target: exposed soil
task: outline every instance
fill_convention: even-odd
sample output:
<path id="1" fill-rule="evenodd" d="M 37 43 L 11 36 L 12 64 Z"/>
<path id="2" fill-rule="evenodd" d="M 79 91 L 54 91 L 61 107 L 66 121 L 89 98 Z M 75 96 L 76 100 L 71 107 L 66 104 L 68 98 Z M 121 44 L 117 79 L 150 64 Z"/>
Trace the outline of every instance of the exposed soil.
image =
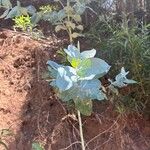
<path id="1" fill-rule="evenodd" d="M 57 98 L 53 90 L 43 78 L 43 75 L 46 70 L 46 61 L 50 59 L 58 61 L 59 59 L 56 55 L 56 51 L 64 44 L 64 40 L 50 37 L 50 40 L 43 40 L 37 41 L 32 39 L 28 36 L 9 30 L 4 30 L 0 32 L 0 129 L 9 129 L 14 135 L 4 137 L 3 140 L 8 146 L 10 150 L 31 150 L 32 143 L 36 141 L 42 144 L 46 150 L 81 150 L 78 126 L 78 122 L 74 115 L 69 115 L 65 105 Z M 143 117 L 134 115 L 130 116 L 117 116 L 109 102 L 104 101 L 100 103 L 94 102 L 94 114 L 90 117 L 83 117 L 83 122 L 84 136 L 86 143 L 86 150 L 150 150 L 150 120 L 143 119 Z M 0 150 L 3 149 L 1 146 Z"/>

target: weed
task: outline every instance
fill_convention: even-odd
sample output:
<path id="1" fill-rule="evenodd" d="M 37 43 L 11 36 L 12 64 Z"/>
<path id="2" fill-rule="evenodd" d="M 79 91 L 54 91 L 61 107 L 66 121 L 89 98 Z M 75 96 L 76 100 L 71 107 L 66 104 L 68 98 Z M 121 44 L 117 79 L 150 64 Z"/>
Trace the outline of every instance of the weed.
<path id="1" fill-rule="evenodd" d="M 145 106 L 148 101 L 150 93 L 149 94 L 150 82 L 150 78 L 149 80 L 150 72 L 150 65 L 149 67 L 150 61 L 150 37 L 149 32 L 150 26 L 149 24 L 143 25 L 142 23 L 139 29 L 139 23 L 130 26 L 127 19 L 125 19 L 123 23 L 118 23 L 112 18 L 108 16 L 108 17 L 103 18 L 103 16 L 101 16 L 97 22 L 93 26 L 88 33 L 84 34 L 87 35 L 92 40 L 94 44 L 101 47 L 102 52 L 108 60 L 108 61 L 113 67 L 113 68 L 110 74 L 115 75 L 118 69 L 119 68 L 123 66 L 129 69 L 134 78 L 139 81 L 138 86 L 139 84 L 138 88 L 134 88 L 132 93 L 137 93 L 135 94 L 129 95 L 127 101 L 131 101 L 130 102 L 134 99 L 134 104 L 136 104 L 132 108 L 133 112 L 134 111 L 139 109 L 136 108 L 140 108 L 139 111 L 141 112 L 142 106 L 145 110 Z M 130 105 L 129 104 L 124 107 L 128 108 L 127 107 L 131 109 Z M 123 94 L 121 99 L 123 99 Z M 140 104 L 143 103 L 142 105 Z"/>
<path id="2" fill-rule="evenodd" d="M 40 12 L 44 13 L 43 14 L 54 11 L 58 9 L 58 6 L 50 5 L 51 4 L 39 7 Z"/>
<path id="3" fill-rule="evenodd" d="M 123 27 L 119 30 L 115 31 L 113 36 L 109 41 L 107 47 L 110 50 L 107 52 L 109 55 L 109 60 L 115 67 L 113 71 L 116 72 L 117 68 L 121 66 L 124 66 L 130 70 L 131 70 L 131 74 L 135 77 L 135 79 L 139 81 L 139 89 L 136 89 L 138 90 L 134 92 L 138 93 L 133 98 L 144 102 L 147 101 L 149 93 L 150 82 L 149 78 L 150 74 L 150 68 L 148 64 L 150 64 L 150 59 L 149 55 L 150 49 L 149 35 L 143 29 L 139 29 L 135 27 L 130 29 L 131 28 L 127 27 L 121 26 Z M 117 60 L 117 64 L 115 61 L 113 60 Z M 139 90 L 140 88 L 140 92 Z"/>
<path id="4" fill-rule="evenodd" d="M 23 31 L 25 31 L 32 32 L 33 28 L 33 24 L 31 23 L 31 19 L 29 15 L 25 16 L 21 15 L 21 16 L 16 17 L 13 19 L 15 23 L 14 28 L 14 29 L 18 28 L 22 30 Z"/>

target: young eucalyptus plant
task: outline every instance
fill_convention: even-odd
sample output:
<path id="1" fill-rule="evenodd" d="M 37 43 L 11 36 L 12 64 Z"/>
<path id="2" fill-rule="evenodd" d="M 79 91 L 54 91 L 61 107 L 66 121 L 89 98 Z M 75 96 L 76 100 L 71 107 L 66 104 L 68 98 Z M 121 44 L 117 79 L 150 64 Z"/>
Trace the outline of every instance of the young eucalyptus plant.
<path id="1" fill-rule="evenodd" d="M 67 0 L 67 2 L 66 4 L 61 2 L 61 0 L 55 0 L 55 2 L 59 2 L 61 5 L 62 9 L 60 10 L 56 10 L 51 9 L 48 11 L 44 11 L 44 14 L 43 11 L 38 12 L 33 15 L 33 19 L 37 22 L 42 19 L 48 21 L 52 24 L 55 25 L 55 31 L 58 32 L 61 30 L 63 30 L 67 32 L 69 36 L 70 42 L 71 43 L 74 41 L 72 40 L 80 36 L 84 36 L 81 33 L 83 29 L 83 27 L 81 24 L 81 16 L 84 12 L 87 7 L 88 9 L 87 4 L 88 4 L 92 1 L 90 0 L 85 0 L 87 1 L 81 0 Z"/>
<path id="2" fill-rule="evenodd" d="M 61 11 L 63 14 L 64 12 L 64 17 L 63 19 L 58 21 L 56 24 L 55 31 L 58 32 L 58 31 L 63 30 L 67 31 L 68 35 L 69 35 L 70 43 L 72 43 L 74 38 L 76 38 L 80 36 L 82 36 L 82 34 L 78 33 L 83 30 L 83 26 L 79 23 L 81 23 L 81 16 L 78 14 L 77 13 L 71 4 L 69 0 L 67 0 L 67 6 L 64 6 L 62 10 Z"/>
<path id="3" fill-rule="evenodd" d="M 103 60 L 99 58 L 95 58 L 96 53 L 95 49 L 80 52 L 80 49 L 72 45 L 69 45 L 67 49 L 64 49 L 65 53 L 67 54 L 67 58 L 70 63 L 70 66 L 66 66 L 59 64 L 56 63 L 50 60 L 47 62 L 48 66 L 49 74 L 52 79 L 50 83 L 50 85 L 54 87 L 56 90 L 58 96 L 62 101 L 66 102 L 70 100 L 73 100 L 75 104 L 76 109 L 80 111 L 83 115 L 91 115 L 92 111 L 92 100 L 97 100 L 101 101 L 102 100 L 107 99 L 106 93 L 103 86 L 101 81 L 98 79 L 100 78 L 107 74 L 110 69 L 110 65 L 109 65 Z M 129 72 L 126 72 L 124 68 L 122 66 L 121 72 L 115 77 L 115 81 L 113 81 L 109 79 L 110 83 L 109 88 L 113 91 L 115 90 L 113 89 L 121 88 L 130 84 L 136 83 L 136 81 L 127 79 L 126 76 Z"/>
<path id="4" fill-rule="evenodd" d="M 83 139 L 82 123 L 80 113 L 87 116 L 91 115 L 92 111 L 92 100 L 97 100 L 101 101 L 102 100 L 107 99 L 106 92 L 106 91 L 102 83 L 99 79 L 100 78 L 107 74 L 110 69 L 110 65 L 109 65 L 103 60 L 99 58 L 95 58 L 96 53 L 95 49 L 80 52 L 79 43 L 77 49 L 74 45 L 69 45 L 67 49 L 64 49 L 65 53 L 67 54 L 67 58 L 70 63 L 70 65 L 69 66 L 65 66 L 61 64 L 57 64 L 57 63 L 50 60 L 46 63 L 48 64 L 49 75 L 52 79 L 50 83 L 50 85 L 54 87 L 58 96 L 62 101 L 66 102 L 72 100 L 73 100 L 78 113 L 78 117 L 80 130 L 80 134 L 82 147 L 82 150 L 85 150 L 84 137 Z M 116 88 L 120 88 L 126 86 L 130 84 L 136 83 L 136 81 L 127 79 L 126 75 L 130 72 L 126 72 L 124 68 L 122 68 L 120 73 L 115 77 L 115 81 L 113 81 L 109 79 L 110 83 L 109 87 L 111 90 L 116 92 Z"/>

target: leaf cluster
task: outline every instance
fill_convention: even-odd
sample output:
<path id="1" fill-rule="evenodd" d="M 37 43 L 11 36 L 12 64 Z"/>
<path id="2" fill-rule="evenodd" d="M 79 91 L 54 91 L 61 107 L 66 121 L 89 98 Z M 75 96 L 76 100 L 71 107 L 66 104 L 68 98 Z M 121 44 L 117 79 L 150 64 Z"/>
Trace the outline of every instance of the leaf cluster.
<path id="1" fill-rule="evenodd" d="M 110 69 L 110 65 L 109 65 L 103 60 L 99 58 L 95 58 L 96 53 L 95 49 L 80 52 L 80 49 L 72 45 L 69 45 L 67 49 L 63 49 L 67 55 L 68 61 L 70 62 L 70 66 L 66 66 L 58 64 L 50 60 L 47 62 L 48 66 L 49 74 L 52 79 L 50 83 L 50 85 L 54 87 L 56 90 L 59 98 L 66 102 L 66 101 L 73 100 L 77 109 L 80 110 L 81 113 L 85 115 L 90 115 L 92 112 L 92 100 L 102 100 L 107 99 L 106 94 L 106 93 L 102 84 L 99 79 L 100 78 L 107 74 Z M 116 87 L 120 88 L 125 86 L 128 84 L 136 83 L 134 80 L 130 80 L 126 78 L 127 73 L 129 72 L 125 72 L 124 68 L 121 68 L 121 73 L 117 75 L 114 82 L 110 80 L 111 87 L 115 88 Z"/>
<path id="2" fill-rule="evenodd" d="M 49 21 L 51 23 L 56 26 L 55 29 L 56 32 L 60 32 L 58 31 L 63 30 L 67 31 L 67 32 L 69 36 L 71 44 L 72 43 L 74 39 L 80 36 L 84 36 L 80 33 L 83 29 L 83 26 L 81 24 L 81 16 L 84 12 L 86 8 L 86 4 L 89 2 L 82 1 L 68 0 L 66 4 L 67 5 L 63 5 L 60 0 L 55 0 L 56 2 L 60 2 L 62 5 L 62 9 L 57 11 L 48 11 L 43 14 L 39 15 L 42 19 Z"/>
<path id="3" fill-rule="evenodd" d="M 7 19 L 17 17 L 23 15 L 28 15 L 28 9 L 24 7 L 21 7 L 21 5 L 19 1 L 17 1 L 17 5 L 14 7 L 12 7 L 12 5 L 10 1 L 8 0 L 2 0 L 0 7 L 4 7 L 6 9 L 2 15 L 1 14 L 0 18 L 3 18 Z"/>
<path id="4" fill-rule="evenodd" d="M 21 15 L 21 16 L 16 17 L 13 19 L 15 23 L 14 28 L 18 28 L 22 30 L 23 31 L 29 31 L 27 30 L 32 31 L 33 25 L 31 22 L 31 17 L 29 15 L 25 16 Z"/>

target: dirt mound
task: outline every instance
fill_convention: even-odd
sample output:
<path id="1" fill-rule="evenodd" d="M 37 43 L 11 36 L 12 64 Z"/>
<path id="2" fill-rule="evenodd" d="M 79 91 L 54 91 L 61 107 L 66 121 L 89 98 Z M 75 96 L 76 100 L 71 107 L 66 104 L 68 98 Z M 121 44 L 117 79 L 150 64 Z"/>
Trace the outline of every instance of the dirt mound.
<path id="1" fill-rule="evenodd" d="M 31 150 L 31 146 L 34 141 L 41 143 L 45 148 L 45 150 L 58 150 L 62 149 L 71 150 L 81 150 L 79 136 L 78 123 L 73 115 L 67 115 L 66 106 L 57 98 L 54 92 L 47 82 L 42 78 L 43 74 L 46 70 L 46 61 L 49 59 L 56 60 L 56 50 L 58 50 L 60 46 L 64 44 L 62 40 L 52 38 L 48 41 L 44 40 L 38 41 L 32 39 L 28 36 L 8 30 L 0 31 L 0 129 L 9 129 L 14 134 L 4 137 L 3 141 L 7 144 L 10 150 Z M 150 150 L 150 122 L 135 116 L 117 116 L 113 111 L 108 102 L 103 102 L 101 103 L 94 103 L 94 109 L 95 113 L 90 117 L 83 117 L 83 123 L 84 135 L 86 143 L 86 149 L 89 150 Z"/>

